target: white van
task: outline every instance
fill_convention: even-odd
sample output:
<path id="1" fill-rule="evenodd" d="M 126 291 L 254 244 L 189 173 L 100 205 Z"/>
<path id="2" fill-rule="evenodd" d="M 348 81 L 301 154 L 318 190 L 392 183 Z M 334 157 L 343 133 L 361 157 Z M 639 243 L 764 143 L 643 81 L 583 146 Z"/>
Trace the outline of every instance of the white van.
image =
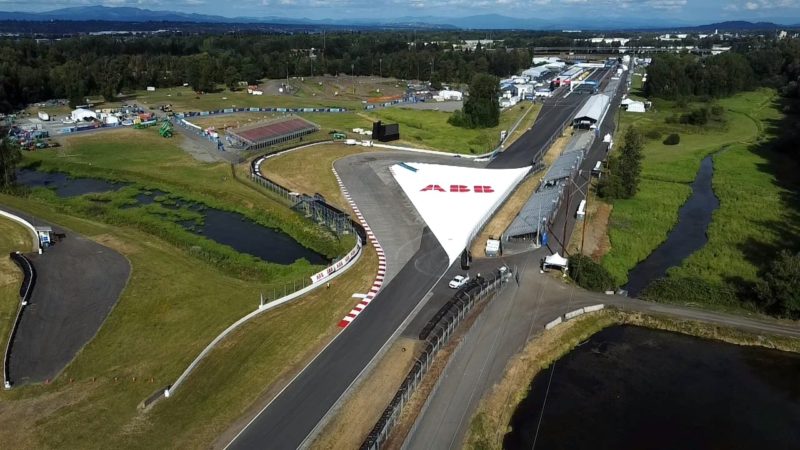
<path id="1" fill-rule="evenodd" d="M 585 217 L 586 209 L 586 200 L 581 200 L 581 201 L 578 208 L 576 212 L 576 217 L 579 221 Z"/>

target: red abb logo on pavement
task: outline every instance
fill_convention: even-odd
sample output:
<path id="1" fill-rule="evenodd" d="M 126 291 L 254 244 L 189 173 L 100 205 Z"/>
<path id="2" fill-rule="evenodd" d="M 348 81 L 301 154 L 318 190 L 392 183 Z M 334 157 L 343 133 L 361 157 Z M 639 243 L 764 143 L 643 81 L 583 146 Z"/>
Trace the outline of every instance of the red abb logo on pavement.
<path id="1" fill-rule="evenodd" d="M 470 186 L 464 185 L 450 185 L 448 190 L 446 190 L 439 185 L 435 184 L 429 184 L 420 191 L 453 192 L 464 193 L 468 192 L 483 193 L 491 193 L 495 192 L 491 186 L 483 185 L 473 185 L 470 189 Z"/>

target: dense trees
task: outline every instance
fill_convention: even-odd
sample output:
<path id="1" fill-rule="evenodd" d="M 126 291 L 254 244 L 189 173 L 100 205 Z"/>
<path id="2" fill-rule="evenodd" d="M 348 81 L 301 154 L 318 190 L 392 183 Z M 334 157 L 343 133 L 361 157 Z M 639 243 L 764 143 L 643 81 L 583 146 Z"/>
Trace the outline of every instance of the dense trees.
<path id="1" fill-rule="evenodd" d="M 755 73 L 747 58 L 741 54 L 733 52 L 728 52 L 704 58 L 693 55 L 663 54 L 653 59 L 648 69 L 648 79 L 644 86 L 646 95 L 667 99 L 676 99 L 684 97 L 699 96 L 721 97 L 728 96 L 741 91 L 753 88 L 756 83 Z"/>
<path id="2" fill-rule="evenodd" d="M 21 153 L 18 147 L 9 141 L 9 139 L 0 139 L 0 190 L 3 190 L 13 185 L 16 178 L 15 170 L 17 165 L 21 159 Z M 0 136 L 5 136 L 7 131 L 7 130 L 0 128 Z"/>
<path id="3" fill-rule="evenodd" d="M 189 83 L 195 90 L 208 91 L 218 84 L 234 87 L 241 81 L 254 82 L 260 79 L 329 74 L 381 75 L 405 79 L 433 80 L 439 83 L 469 83 L 477 72 L 499 76 L 508 76 L 530 66 L 532 53 L 528 48 L 486 48 L 474 51 L 453 49 L 453 44 L 461 41 L 455 34 L 418 35 L 409 31 L 388 33 L 352 33 L 273 35 L 241 34 L 209 35 L 155 35 L 143 37 L 121 36 L 73 37 L 55 41 L 36 42 L 32 39 L 0 40 L 0 112 L 7 112 L 28 103 L 53 98 L 68 98 L 82 104 L 85 96 L 100 95 L 109 98 L 124 90 L 142 89 L 147 86 L 165 87 Z"/>
<path id="4" fill-rule="evenodd" d="M 484 128 L 497 126 L 499 123 L 500 112 L 499 105 L 499 87 L 497 78 L 486 74 L 476 74 L 473 78 L 469 90 L 469 95 L 464 104 L 462 111 L 456 111 L 448 120 L 451 124 L 462 127 L 469 128 Z"/>
<path id="5" fill-rule="evenodd" d="M 756 294 L 762 305 L 767 311 L 791 318 L 800 318 L 800 254 L 782 250 L 779 255 L 770 265 L 768 269 L 756 285 Z"/>
<path id="6" fill-rule="evenodd" d="M 610 157 L 605 177 L 601 179 L 598 189 L 599 195 L 607 199 L 631 198 L 637 193 L 641 170 L 642 151 L 644 146 L 644 136 L 636 129 L 632 127 L 625 132 L 624 141 L 618 152 Z"/>

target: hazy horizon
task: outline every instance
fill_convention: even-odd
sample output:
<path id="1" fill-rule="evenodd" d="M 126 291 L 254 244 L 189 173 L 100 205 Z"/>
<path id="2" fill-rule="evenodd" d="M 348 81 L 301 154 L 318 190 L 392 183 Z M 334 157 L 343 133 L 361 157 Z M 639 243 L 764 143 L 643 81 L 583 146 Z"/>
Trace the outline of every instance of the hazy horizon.
<path id="1" fill-rule="evenodd" d="M 796 23 L 800 13 L 800 0 L 541 0 L 480 0 L 476 1 L 454 0 L 378 0 L 369 2 L 361 0 L 240 0 L 236 2 L 226 2 L 211 0 L 107 0 L 103 1 L 85 0 L 31 0 L 0 0 L 0 10 L 33 13 L 72 7 L 88 6 L 133 7 L 152 10 L 213 15 L 231 18 L 239 17 L 258 18 L 275 16 L 290 19 L 338 20 L 355 19 L 384 19 L 400 17 L 412 17 L 422 19 L 433 17 L 456 18 L 480 15 L 495 14 L 521 19 L 539 20 L 543 22 L 576 20 L 585 21 L 588 16 L 602 25 L 602 20 L 635 22 L 645 26 L 656 18 L 658 24 L 669 22 L 678 25 L 693 25 L 716 22 L 739 20 L 755 22 L 764 21 L 786 24 Z"/>

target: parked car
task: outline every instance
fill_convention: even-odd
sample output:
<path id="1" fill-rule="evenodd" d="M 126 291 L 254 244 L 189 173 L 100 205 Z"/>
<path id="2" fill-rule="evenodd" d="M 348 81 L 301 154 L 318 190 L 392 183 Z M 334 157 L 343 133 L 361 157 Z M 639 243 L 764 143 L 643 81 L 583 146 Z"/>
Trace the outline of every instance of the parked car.
<path id="1" fill-rule="evenodd" d="M 449 287 L 453 289 L 457 289 L 461 287 L 469 281 L 470 279 L 468 275 L 456 275 L 449 283 Z"/>

